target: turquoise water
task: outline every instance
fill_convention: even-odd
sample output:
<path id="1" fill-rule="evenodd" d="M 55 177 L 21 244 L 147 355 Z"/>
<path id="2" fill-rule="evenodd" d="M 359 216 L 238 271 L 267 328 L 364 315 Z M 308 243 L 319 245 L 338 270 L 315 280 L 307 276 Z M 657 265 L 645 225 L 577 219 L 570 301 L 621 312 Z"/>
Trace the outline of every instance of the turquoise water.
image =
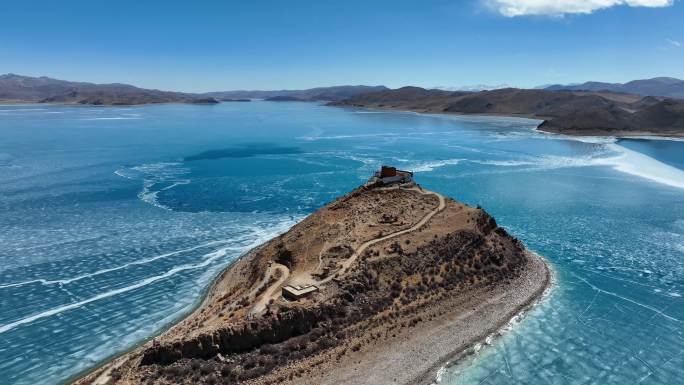
<path id="1" fill-rule="evenodd" d="M 583 383 L 604 384 L 678 384 L 684 376 L 684 302 L 684 142 L 598 139 L 583 141 L 534 132 L 535 121 L 514 118 L 450 117 L 340 109 L 305 103 L 256 102 L 210 106 L 172 105 L 130 107 L 0 106 L 0 384 L 56 384 L 141 341 L 191 309 L 213 277 L 245 251 L 287 228 L 325 203 L 357 186 L 382 162 L 414 170 L 419 184 L 468 203 L 482 205 L 506 228 L 551 261 L 557 271 L 558 286 L 546 300 L 517 325 L 461 365 L 448 368 L 441 375 L 441 384 Z"/>

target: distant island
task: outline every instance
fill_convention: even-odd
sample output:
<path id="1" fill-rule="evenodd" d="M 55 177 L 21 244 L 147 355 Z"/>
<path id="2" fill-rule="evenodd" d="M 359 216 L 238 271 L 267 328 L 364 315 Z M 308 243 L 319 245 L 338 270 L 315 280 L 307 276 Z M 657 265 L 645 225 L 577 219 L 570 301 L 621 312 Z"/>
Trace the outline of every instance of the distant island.
<path id="1" fill-rule="evenodd" d="M 551 284 L 551 271 L 542 258 L 527 250 L 520 241 L 507 233 L 483 209 L 468 206 L 416 185 L 410 172 L 384 166 L 365 184 L 315 212 L 285 233 L 252 250 L 220 275 L 197 310 L 162 335 L 117 358 L 77 380 L 75 384 L 352 384 L 431 384 L 439 367 L 506 325 L 510 319 L 534 304 Z"/>
<path id="2" fill-rule="evenodd" d="M 398 89 L 364 94 L 328 104 L 334 106 L 348 106 L 381 109 L 403 110 L 430 113 L 472 114 L 528 117 L 543 120 L 538 128 L 543 131 L 572 135 L 588 135 L 632 136 L 643 135 L 672 136 L 684 136 L 684 100 L 604 91 L 584 91 L 508 88 L 476 92 L 455 92 L 415 87 L 405 87 Z"/>

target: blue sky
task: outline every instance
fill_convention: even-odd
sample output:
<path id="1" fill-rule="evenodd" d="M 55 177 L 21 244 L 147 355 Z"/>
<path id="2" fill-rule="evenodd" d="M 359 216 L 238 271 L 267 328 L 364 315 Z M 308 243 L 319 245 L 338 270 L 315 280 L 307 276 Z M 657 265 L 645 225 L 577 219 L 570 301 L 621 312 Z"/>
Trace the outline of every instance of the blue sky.
<path id="1" fill-rule="evenodd" d="M 588 80 L 621 81 L 658 76 L 684 77 L 684 3 L 679 0 L 432 0 L 192 1 L 15 1 L 0 1 L 0 72 L 97 82 L 123 82 L 145 87 L 187 91 L 300 88 L 344 84 L 381 84 L 393 87 L 415 85 L 427 87 L 487 84 L 529 87 L 542 84 L 580 82 Z"/>

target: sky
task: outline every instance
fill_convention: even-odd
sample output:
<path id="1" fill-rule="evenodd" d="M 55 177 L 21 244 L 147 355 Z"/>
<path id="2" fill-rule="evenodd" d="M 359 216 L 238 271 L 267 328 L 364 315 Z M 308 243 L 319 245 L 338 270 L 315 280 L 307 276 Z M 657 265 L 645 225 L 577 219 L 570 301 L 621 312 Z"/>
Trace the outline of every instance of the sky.
<path id="1" fill-rule="evenodd" d="M 547 84 L 584 82 L 590 80 L 617 82 L 660 76 L 684 78 L 684 2 L 680 0 L 281 0 L 166 1 L 148 0 L 87 1 L 1 0 L 0 5 L 0 72 L 102 83 L 119 82 L 150 88 L 194 92 L 245 89 L 294 89 L 346 84 L 386 85 L 393 88 L 408 85 L 427 87 L 456 87 L 477 85 L 531 87 Z"/>

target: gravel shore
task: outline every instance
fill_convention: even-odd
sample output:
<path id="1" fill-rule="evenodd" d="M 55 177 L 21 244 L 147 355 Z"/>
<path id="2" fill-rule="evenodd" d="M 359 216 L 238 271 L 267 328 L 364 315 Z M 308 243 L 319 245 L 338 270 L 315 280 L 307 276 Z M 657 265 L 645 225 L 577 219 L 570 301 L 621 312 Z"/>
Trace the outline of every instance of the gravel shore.
<path id="1" fill-rule="evenodd" d="M 452 363 L 467 354 L 472 347 L 503 328 L 517 315 L 528 310 L 538 302 L 553 283 L 553 273 L 549 265 L 537 254 L 528 251 L 529 264 L 518 279 L 499 286 L 476 289 L 467 295 L 444 304 L 452 310 L 449 314 L 432 321 L 424 322 L 381 345 L 374 346 L 334 365 L 317 370 L 318 374 L 305 379 L 299 379 L 297 383 L 308 384 L 382 385 L 389 384 L 425 385 L 434 383 L 438 370 L 448 363 Z"/>

